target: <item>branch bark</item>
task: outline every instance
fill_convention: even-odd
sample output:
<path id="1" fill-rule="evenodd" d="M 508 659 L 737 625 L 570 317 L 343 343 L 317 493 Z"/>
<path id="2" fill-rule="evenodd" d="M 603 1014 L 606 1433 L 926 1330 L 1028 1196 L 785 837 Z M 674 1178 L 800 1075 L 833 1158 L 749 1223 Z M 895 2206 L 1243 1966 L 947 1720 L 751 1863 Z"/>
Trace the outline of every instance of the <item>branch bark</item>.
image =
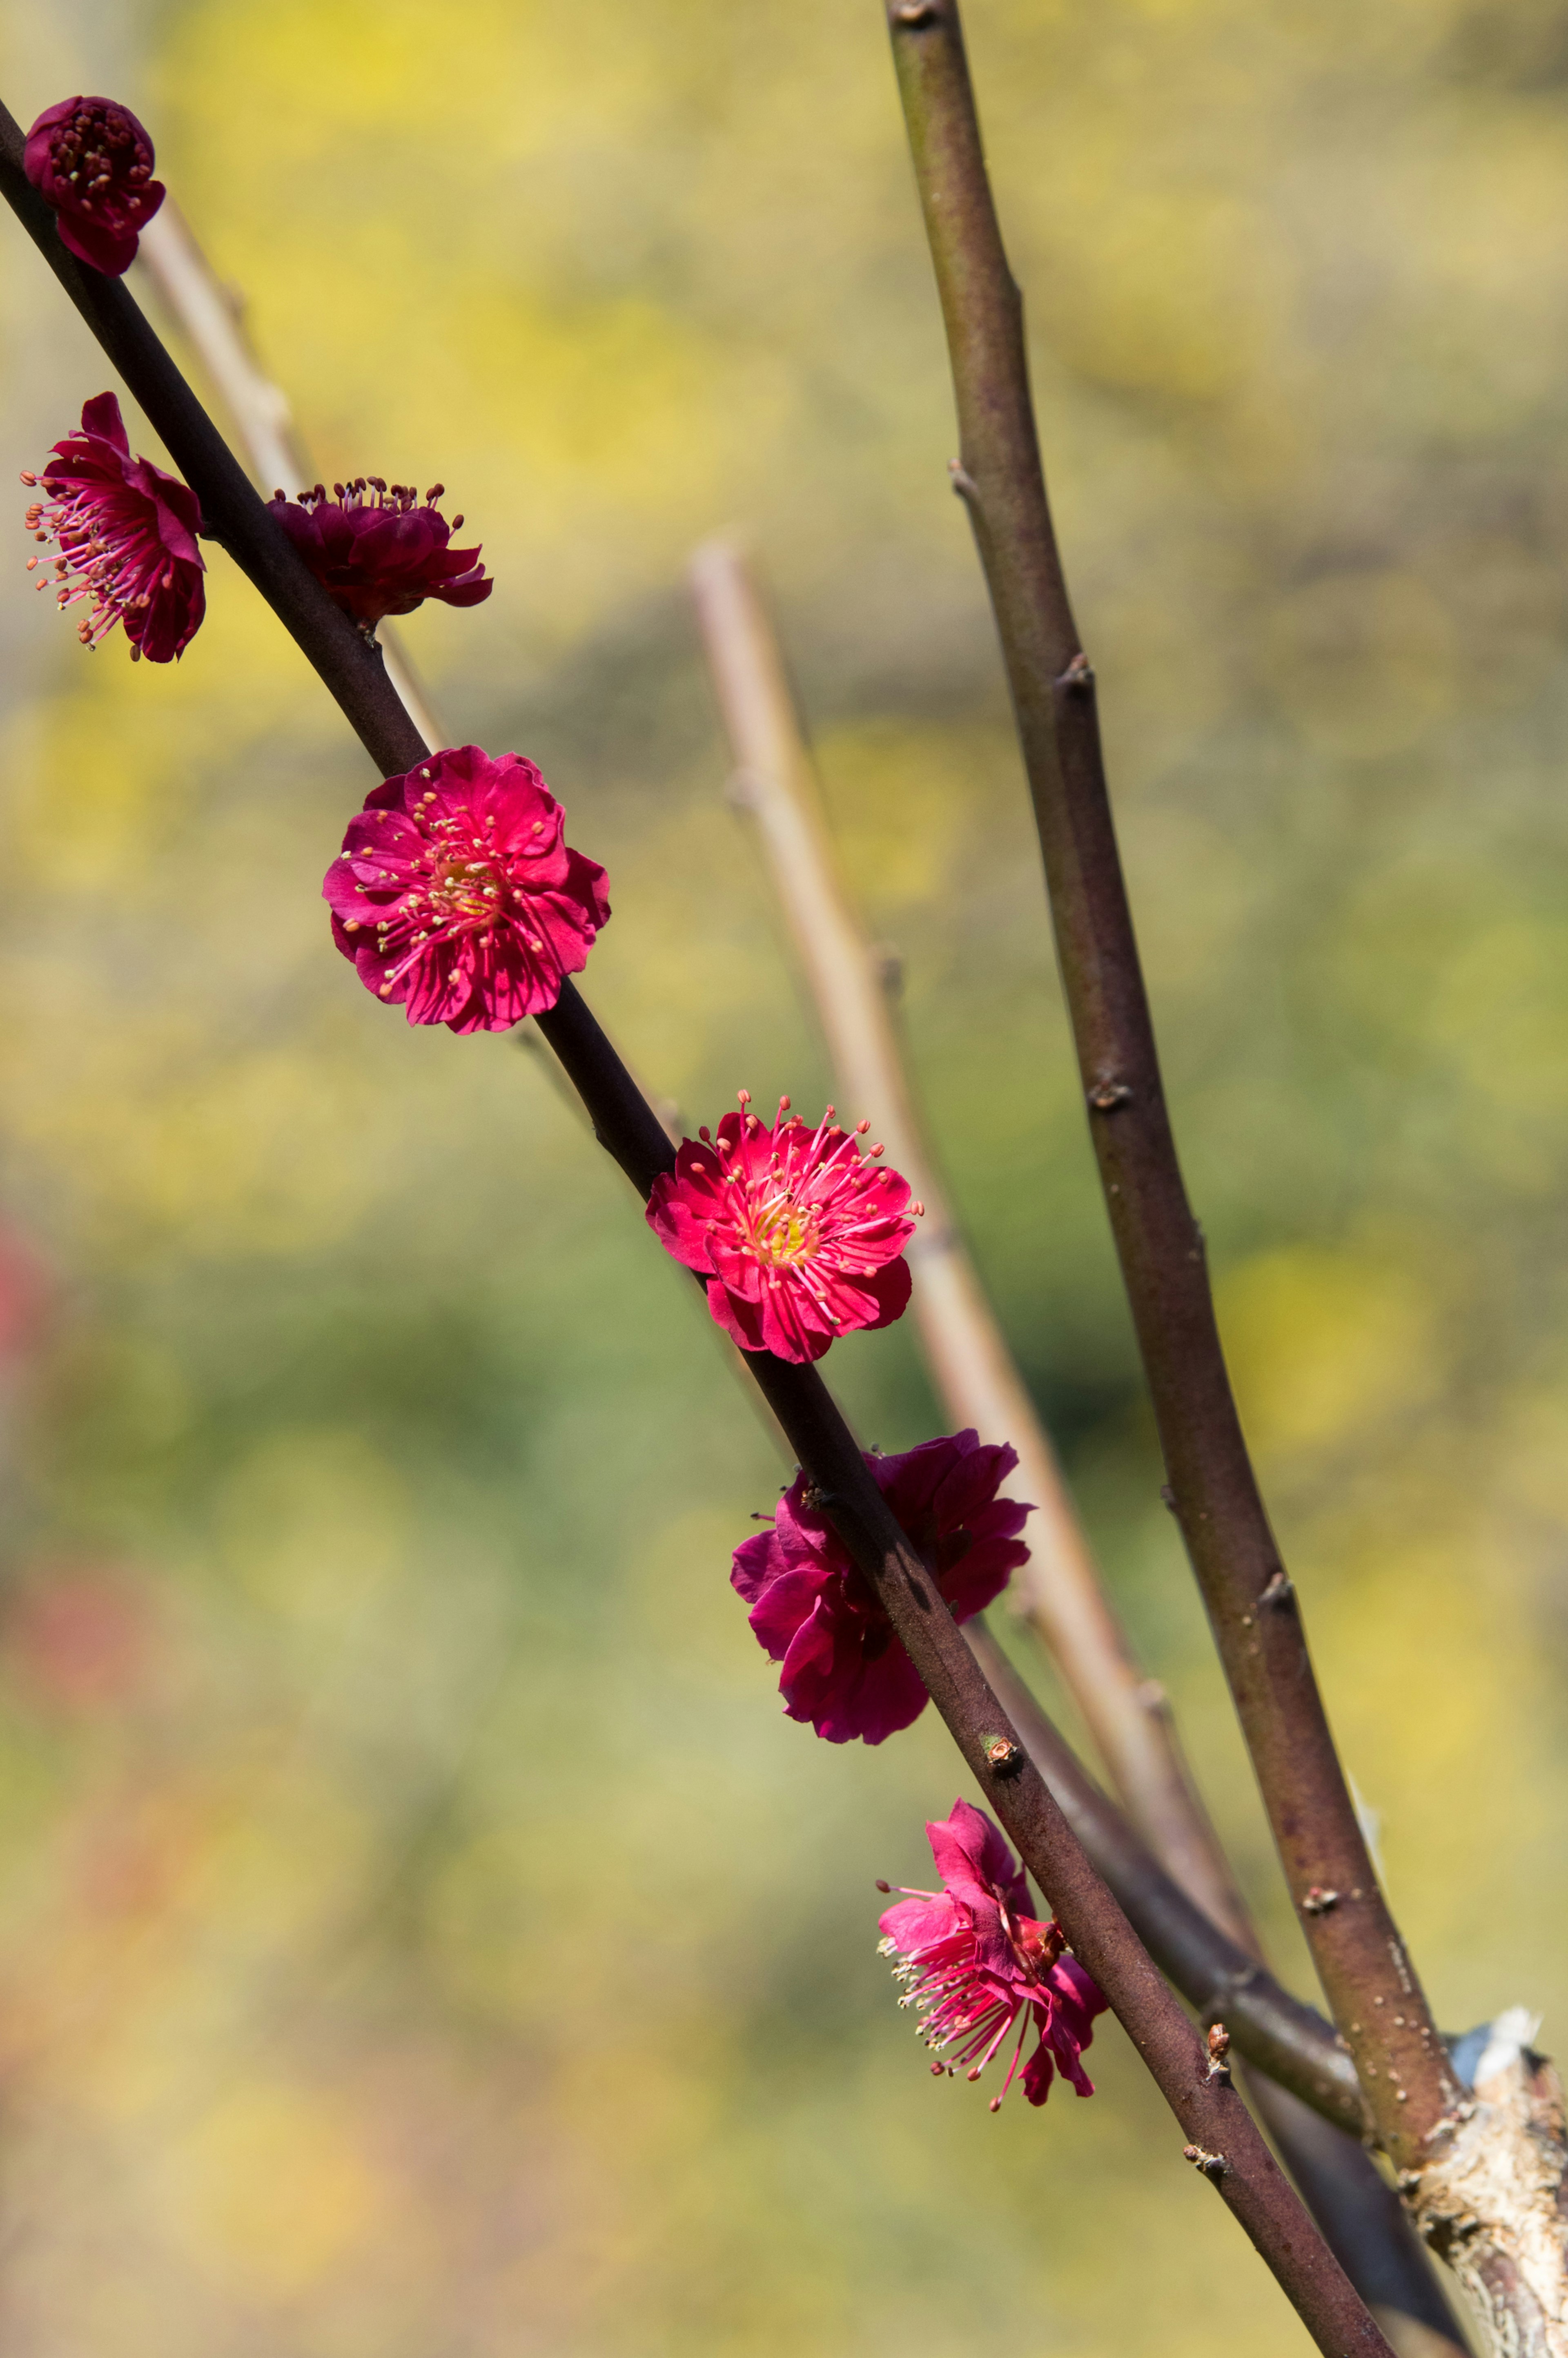
<path id="1" fill-rule="evenodd" d="M 1249 2093 L 1325 2237 L 1396 2346 L 1424 2339 L 1423 2358 L 1464 2358 L 1456 2329 L 1403 2207 L 1358 2141 L 1367 2123 L 1350 2057 L 1321 2017 L 1288 2000 L 1266 1972 L 1263 1947 L 1188 1772 L 1164 1691 L 1145 1674 L 1103 1584 L 1052 1449 L 946 1202 L 907 1076 L 883 968 L 840 872 L 776 633 L 751 570 L 734 546 L 716 540 L 698 549 L 689 568 L 699 626 L 734 762 L 730 798 L 753 819 L 832 1060 L 839 1098 L 865 1116 L 926 1208 L 921 1234 L 910 1248 L 914 1312 L 934 1383 L 952 1420 L 1018 1449 L 1018 1493 L 1033 1500 L 1029 1560 L 1011 1585 L 1091 1732 L 1124 1809 L 1148 1848 L 1088 1779 L 993 1641 L 970 1630 L 971 1645 L 1080 1839 L 1162 1967 L 1206 2019 L 1226 2012 L 1238 2049 L 1257 2069 Z M 1316 2062 L 1295 2051 L 1297 2035 L 1317 2042 Z M 1337 2132 L 1311 2105 L 1342 2122 Z"/>
<path id="2" fill-rule="evenodd" d="M 1188 2139 L 1188 2157 L 1209 2178 L 1258 2248 L 1326 2358 L 1352 2352 L 1390 2358 L 1389 2344 L 1321 2238 L 1233 2087 L 1209 2073 L 1207 2057 L 1182 2007 L 1074 1836 L 980 1672 L 927 1569 L 896 1523 L 816 1369 L 748 1353 L 747 1364 L 901 1638 L 980 1789 L 1058 1914 L 1067 1938 L 1130 2036 Z M 20 127 L 0 109 L 0 187 L 196 491 L 211 525 L 307 654 L 384 774 L 416 767 L 426 748 L 372 650 L 312 580 L 122 284 L 79 266 L 56 236 L 53 216 L 24 178 Z M 643 1195 L 674 1159 L 669 1139 L 572 985 L 538 1025 L 579 1091 L 600 1138 Z"/>
<path id="3" fill-rule="evenodd" d="M 1206 1605 L 1292 1893 L 1337 2026 L 1351 2049 L 1380 2139 L 1400 2168 L 1411 2169 L 1455 2114 L 1462 2094 L 1368 1855 L 1312 1670 L 1297 1600 L 1270 1528 L 1240 1427 L 1216 1324 L 1201 1231 L 1187 1204 L 1170 1123 L 1101 762 L 1093 674 L 1076 632 L 1047 503 L 1028 380 L 1021 297 L 1009 271 L 989 184 L 956 0 L 885 0 L 894 58 L 949 345 L 960 433 L 957 483 L 968 505 L 996 614 L 1041 839 L 1060 964 L 1105 1196 L 1151 1390 L 1174 1508 Z"/>

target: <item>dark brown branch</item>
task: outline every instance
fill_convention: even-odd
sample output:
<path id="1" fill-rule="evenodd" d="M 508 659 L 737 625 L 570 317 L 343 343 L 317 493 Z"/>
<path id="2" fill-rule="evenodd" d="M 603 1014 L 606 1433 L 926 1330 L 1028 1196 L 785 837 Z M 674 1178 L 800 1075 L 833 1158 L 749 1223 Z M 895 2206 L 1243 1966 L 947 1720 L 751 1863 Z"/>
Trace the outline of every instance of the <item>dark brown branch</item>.
<path id="1" fill-rule="evenodd" d="M 1090 1777 L 980 1618 L 965 1626 L 968 1642 L 1071 1826 L 1124 1909 L 1145 1946 L 1205 2022 L 1223 2018 L 1238 2051 L 1251 2066 L 1248 2090 L 1324 2234 L 1398 2348 L 1411 2321 L 1427 2335 L 1424 2358 L 1465 2358 L 1465 2345 L 1403 2205 L 1357 2141 L 1368 2124 L 1350 2055 L 1325 2017 L 1283 1990 L 1256 1956 L 1214 1922 L 1176 1883 Z"/>
<path id="2" fill-rule="evenodd" d="M 1171 1877 L 1120 1810 L 1089 1775 L 980 1619 L 964 1632 L 971 1650 L 1068 1823 L 1159 1965 L 1206 2023 L 1223 2018 L 1240 2053 L 1318 2111 L 1359 2136 L 1367 2128 L 1367 2114 L 1350 2056 L 1325 2018 L 1285 1991 L 1243 1946 L 1220 1929 Z"/>
<path id="3" fill-rule="evenodd" d="M 962 486 L 995 611 L 1034 805 L 1060 961 L 1104 1192 L 1151 1390 L 1174 1506 L 1206 1601 L 1290 1886 L 1338 2028 L 1350 2045 L 1382 2141 L 1400 2167 L 1411 2167 L 1461 2097 L 1405 1949 L 1378 1885 L 1312 1671 L 1297 1601 L 1283 1570 L 1246 1449 L 1216 1325 L 1201 1232 L 1187 1204 L 1172 1132 L 1103 773 L 1092 675 L 1074 625 L 1045 493 L 1027 373 L 1021 299 L 1008 267 L 989 184 L 956 0 L 892 0 L 886 13 L 947 335 L 958 416 Z"/>
<path id="4" fill-rule="evenodd" d="M 816 1370 L 752 1353 L 746 1361 L 857 1562 L 870 1579 L 979 1785 L 1059 1916 L 1067 1938 L 1133 2039 L 1186 2136 L 1190 2153 L 1240 2222 L 1324 2353 L 1392 2358 L 1386 2341 L 1316 2231 L 1233 2087 L 1208 2075 L 1206 2056 L 1194 2028 L 1023 1752 L 925 1565 L 896 1523 Z M 384 773 L 416 767 L 426 752 L 378 662 L 308 577 L 123 285 L 78 267 L 56 239 L 51 218 L 21 176 L 19 128 L 6 115 L 0 122 L 0 178 L 5 190 L 199 496 L 213 528 L 301 645 Z M 578 993 L 568 986 L 559 1006 L 539 1024 L 587 1104 L 596 1132 L 642 1195 L 674 1158 L 668 1139 Z M 1000 1738 L 1007 1774 L 992 1760 Z"/>

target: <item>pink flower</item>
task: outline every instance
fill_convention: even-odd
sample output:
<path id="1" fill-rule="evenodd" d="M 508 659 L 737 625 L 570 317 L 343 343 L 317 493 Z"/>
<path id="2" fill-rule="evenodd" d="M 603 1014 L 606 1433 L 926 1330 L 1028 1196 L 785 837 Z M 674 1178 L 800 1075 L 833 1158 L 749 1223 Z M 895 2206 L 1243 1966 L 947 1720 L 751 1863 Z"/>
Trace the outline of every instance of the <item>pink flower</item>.
<path id="1" fill-rule="evenodd" d="M 881 1916 L 881 1952 L 900 1957 L 894 1977 L 906 1986 L 899 2004 L 918 2007 L 920 2037 L 934 2052 L 954 2047 L 954 2057 L 932 2064 L 936 2075 L 965 2066 L 969 2081 L 978 2080 L 1022 2016 L 1019 2038 L 1001 2089 L 989 2104 L 997 2112 L 1012 2082 L 1032 2026 L 1039 2040 L 1020 2077 L 1030 2104 L 1044 2104 L 1056 2069 L 1083 2097 L 1095 2093 L 1080 2060 L 1092 2039 L 1092 2020 L 1107 2005 L 1093 1979 L 1065 1952 L 1061 1927 L 1031 1917 L 1026 1880 L 1000 1831 L 985 1813 L 958 1799 L 947 1822 L 928 1823 L 926 1831 L 943 1887 L 940 1892 L 913 1892 Z"/>
<path id="2" fill-rule="evenodd" d="M 679 1148 L 675 1172 L 655 1178 L 645 1217 L 675 1258 L 708 1279 L 709 1311 L 741 1347 L 797 1362 L 817 1360 L 837 1336 L 859 1328 L 880 1328 L 903 1314 L 912 1282 L 902 1251 L 924 1206 L 911 1202 L 908 1184 L 894 1171 L 875 1167 L 880 1145 L 862 1162 L 859 1141 L 870 1126 L 862 1120 L 851 1134 L 833 1123 L 831 1105 L 815 1132 L 789 1112 L 785 1097 L 771 1130 L 748 1111 L 750 1092 L 739 1092 L 741 1111 L 722 1117 L 716 1141 L 706 1126 Z"/>
<path id="3" fill-rule="evenodd" d="M 489 597 L 494 584 L 479 563 L 480 546 L 456 550 L 449 546 L 450 535 L 465 520 L 459 514 L 449 525 L 434 504 L 445 487 L 434 484 L 421 504 L 413 487 L 391 485 L 379 478 L 361 478 L 347 485 L 335 483 L 331 500 L 321 483 L 292 502 L 280 491 L 268 504 L 310 570 L 343 611 L 371 632 L 384 615 L 406 615 L 429 598 L 458 607 L 472 606 Z"/>
<path id="4" fill-rule="evenodd" d="M 60 552 L 53 566 L 59 603 L 63 608 L 91 597 L 92 611 L 79 624 L 79 638 L 90 647 L 121 622 L 135 656 L 164 663 L 178 656 L 204 619 L 204 561 L 196 540 L 202 527 L 200 503 L 188 487 L 145 459 L 132 458 L 116 396 L 107 392 L 84 405 L 80 433 L 57 442 L 41 474 L 24 473 L 21 481 L 47 495 L 28 507 L 25 520 L 39 543 L 54 539 Z"/>
<path id="5" fill-rule="evenodd" d="M 355 963 L 362 980 L 383 1000 L 406 1003 L 409 1023 L 443 1022 L 456 1033 L 503 1029 L 557 1003 L 566 977 L 583 968 L 598 931 L 610 917 L 605 870 L 563 842 L 564 815 L 534 763 L 513 753 L 495 760 L 471 745 L 434 753 L 419 770 L 387 780 L 367 797 L 324 882 L 337 946 Z"/>
<path id="6" fill-rule="evenodd" d="M 780 1684 L 787 1715 L 810 1724 L 827 1741 L 877 1743 L 914 1721 L 928 1701 L 926 1691 L 879 1600 L 825 1514 L 820 1497 L 800 1474 L 781 1499 L 772 1529 L 747 1541 L 734 1552 L 731 1583 L 751 1606 L 750 1626 L 771 1658 L 783 1664 Z M 989 1606 L 1029 1552 L 1018 1535 L 1032 1507 L 995 1495 L 1019 1460 L 1011 1445 L 982 1445 L 969 1429 L 896 1455 L 868 1455 L 865 1461 L 899 1523 L 934 1569 L 940 1591 L 959 1624 Z"/>
<path id="7" fill-rule="evenodd" d="M 153 177 L 154 147 L 144 127 L 126 107 L 106 98 L 78 95 L 59 103 L 38 117 L 27 138 L 24 157 L 25 176 L 56 211 L 58 233 L 72 254 L 107 276 L 122 275 L 136 254 L 139 231 L 157 211 L 167 191 Z"/>

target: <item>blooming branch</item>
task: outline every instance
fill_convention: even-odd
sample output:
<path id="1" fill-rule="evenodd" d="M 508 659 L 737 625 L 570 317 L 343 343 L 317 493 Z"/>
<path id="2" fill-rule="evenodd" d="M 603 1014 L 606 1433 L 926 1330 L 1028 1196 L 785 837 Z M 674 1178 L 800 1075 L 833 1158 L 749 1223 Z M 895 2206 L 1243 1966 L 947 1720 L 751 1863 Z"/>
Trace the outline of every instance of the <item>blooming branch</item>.
<path id="1" fill-rule="evenodd" d="M 1204 2046 L 1023 1753 L 920 1557 L 899 1528 L 814 1368 L 755 1351 L 746 1362 L 831 1511 L 838 1531 L 875 1590 L 979 1785 L 1054 1906 L 1072 1947 L 1130 2031 L 1206 2172 L 1271 2267 L 1325 2355 L 1390 2358 L 1388 2344 L 1309 2220 L 1232 2086 L 1208 2076 Z M 385 775 L 417 766 L 427 749 L 407 750 L 413 728 L 380 667 L 344 642 L 364 643 L 313 580 L 260 503 L 122 287 L 90 287 L 64 253 L 50 253 L 20 167 L 20 131 L 0 113 L 0 184 L 88 321 L 99 330 L 211 514 L 220 505 L 238 557 L 316 665 Z M 585 1098 L 598 1134 L 644 1195 L 675 1158 L 662 1128 L 569 981 L 538 1026 Z"/>

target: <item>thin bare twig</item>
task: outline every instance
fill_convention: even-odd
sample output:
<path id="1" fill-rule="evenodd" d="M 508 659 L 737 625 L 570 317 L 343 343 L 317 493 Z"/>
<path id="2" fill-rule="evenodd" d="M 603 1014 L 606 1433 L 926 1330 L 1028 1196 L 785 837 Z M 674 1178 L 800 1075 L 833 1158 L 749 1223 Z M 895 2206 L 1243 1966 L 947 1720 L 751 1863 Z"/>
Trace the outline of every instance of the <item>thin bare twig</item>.
<path id="1" fill-rule="evenodd" d="M 1073 1834 L 977 1665 L 924 1562 L 900 1529 L 816 1369 L 756 1353 L 746 1360 L 855 1560 L 869 1579 L 980 1789 L 1057 1913 L 1068 1940 L 1134 2041 L 1188 2140 L 1188 2154 L 1241 2223 L 1324 2353 L 1389 2353 L 1389 2344 L 1315 2229 L 1232 2085 L 1209 2072 L 1207 2055 L 1180 2005 Z M 79 265 L 57 236 L 53 214 L 24 178 L 20 127 L 0 113 L 0 187 L 82 316 L 105 347 L 201 503 L 205 518 L 301 645 L 384 774 L 416 768 L 426 750 L 378 662 L 314 581 L 245 479 L 122 283 Z M 539 1025 L 588 1106 L 597 1134 L 643 1195 L 674 1160 L 668 1138 L 571 983 Z"/>
<path id="2" fill-rule="evenodd" d="M 1350 2058 L 1322 2017 L 1310 2015 L 1320 2059 L 1303 2080 L 1277 2036 L 1282 1995 L 1265 1971 L 1263 1946 L 1187 1771 L 1164 1691 L 1145 1674 L 1102 1582 L 1054 1454 L 946 1199 L 910 1083 L 885 985 L 884 962 L 860 919 L 841 872 L 775 630 L 750 568 L 733 544 L 714 539 L 697 552 L 689 570 L 704 646 L 735 764 L 730 795 L 755 822 L 845 1103 L 867 1117 L 926 1209 L 921 1234 L 910 1249 L 915 1315 L 934 1383 L 954 1422 L 1018 1451 L 1017 1493 L 1034 1501 L 1028 1561 L 1012 1585 L 1089 1728 L 1142 1845 L 1085 1774 L 989 1636 L 973 1646 L 1080 1839 L 1158 1961 L 1200 2013 L 1225 2013 L 1239 2050 L 1266 2075 L 1249 2092 L 1326 2237 L 1364 2298 L 1392 2313 L 1381 2320 L 1396 2344 L 1413 2328 L 1462 2358 L 1463 2345 L 1406 2213 L 1358 2140 L 1367 2124 Z M 1349 2134 L 1336 2134 L 1306 2108 L 1333 2111 Z"/>

